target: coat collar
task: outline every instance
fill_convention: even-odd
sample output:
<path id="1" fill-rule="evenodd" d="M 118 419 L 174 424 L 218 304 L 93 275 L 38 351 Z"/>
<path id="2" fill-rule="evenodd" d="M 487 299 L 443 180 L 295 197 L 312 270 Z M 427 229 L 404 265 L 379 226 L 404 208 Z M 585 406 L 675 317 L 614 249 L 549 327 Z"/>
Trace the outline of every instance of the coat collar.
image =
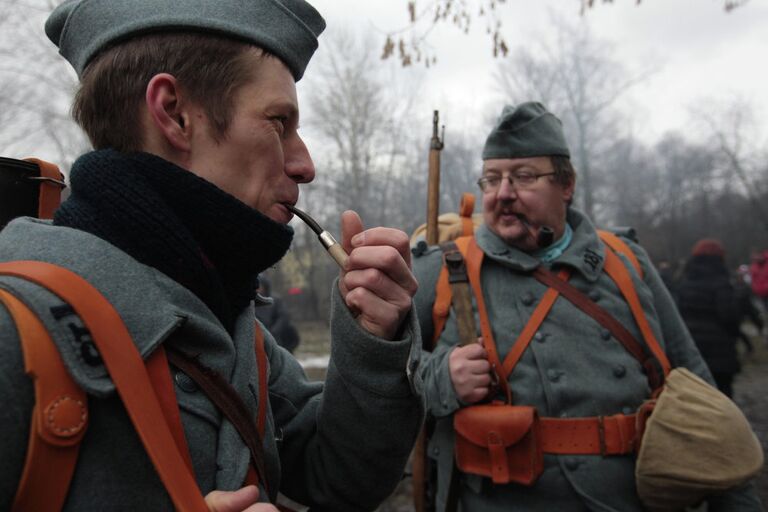
<path id="1" fill-rule="evenodd" d="M 95 286 L 119 312 L 140 354 L 145 357 L 182 325 L 193 333 L 204 332 L 211 345 L 216 346 L 233 356 L 234 350 L 232 339 L 215 316 L 194 294 L 155 269 L 141 264 L 102 239 L 79 230 L 52 226 L 49 222 L 26 218 L 14 220 L 0 234 L 0 261 L 27 260 L 43 261 L 62 266 L 76 273 Z M 76 315 L 55 315 L 56 308 L 62 308 L 62 301 L 52 294 L 28 282 L 13 278 L 2 278 L 2 286 L 23 295 L 29 306 L 37 313 L 52 335 L 72 376 L 86 391 L 103 396 L 111 392 L 114 387 L 100 358 L 83 348 L 82 325 Z M 99 264 L 95 266 L 92 260 L 94 254 L 99 254 Z"/>
<path id="2" fill-rule="evenodd" d="M 604 247 L 598 236 L 596 229 L 587 217 L 576 209 L 569 208 L 567 214 L 567 221 L 573 230 L 573 238 L 571 243 L 562 255 L 551 263 L 551 267 L 565 266 L 577 271 L 586 279 L 591 282 L 596 281 L 602 271 L 605 258 Z M 476 230 L 476 241 L 486 256 L 517 271 L 524 272 L 529 272 L 535 269 L 541 262 L 529 254 L 507 244 L 486 226 L 482 225 Z"/>

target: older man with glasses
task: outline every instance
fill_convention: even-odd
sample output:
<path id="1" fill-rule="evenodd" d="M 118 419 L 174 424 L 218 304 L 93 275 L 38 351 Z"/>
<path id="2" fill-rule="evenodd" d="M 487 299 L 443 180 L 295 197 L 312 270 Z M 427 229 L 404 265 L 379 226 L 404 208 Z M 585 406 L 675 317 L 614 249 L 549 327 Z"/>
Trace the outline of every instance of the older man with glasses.
<path id="1" fill-rule="evenodd" d="M 415 249 L 414 271 L 421 285 L 415 298 L 424 340 L 434 340 L 433 352 L 422 367 L 429 412 L 437 421 L 426 453 L 437 466 L 437 510 L 492 511 L 640 511 L 645 509 L 635 486 L 636 412 L 655 388 L 653 364 L 644 366 L 618 339 L 618 335 L 538 276 L 547 275 L 571 284 L 584 302 L 594 305 L 637 340 L 643 354 L 649 351 L 645 336 L 622 293 L 604 268 L 609 257 L 625 270 L 640 300 L 642 312 L 672 367 L 684 366 L 711 383 L 712 377 L 681 320 L 669 294 L 645 251 L 631 239 L 613 234 L 599 234 L 589 218 L 571 206 L 575 188 L 575 173 L 559 119 L 538 102 L 505 108 L 484 146 L 482 175 L 477 182 L 481 190 L 484 221 L 472 237 L 459 238 L 452 247 Z M 760 510 L 760 506 L 751 488 L 735 490 L 709 500 L 709 510 Z M 464 280 L 471 287 L 473 300 L 468 308 L 478 327 L 462 330 L 460 304 L 454 299 L 450 309 L 444 300 L 444 290 Z M 455 262 L 458 249 L 466 265 L 444 265 L 443 260 Z"/>

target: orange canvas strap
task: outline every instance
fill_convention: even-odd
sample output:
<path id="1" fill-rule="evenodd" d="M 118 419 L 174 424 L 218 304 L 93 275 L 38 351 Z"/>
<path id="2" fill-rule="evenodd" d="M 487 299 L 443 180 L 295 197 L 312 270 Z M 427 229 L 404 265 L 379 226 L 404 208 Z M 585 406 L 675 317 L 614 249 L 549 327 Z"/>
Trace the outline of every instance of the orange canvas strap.
<path id="1" fill-rule="evenodd" d="M 35 158 L 27 158 L 23 160 L 36 164 L 40 170 L 41 174 L 39 178 L 31 178 L 39 181 L 38 219 L 52 219 L 55 211 L 59 206 L 61 202 L 61 190 L 66 187 L 63 177 L 58 167 L 54 164 Z"/>
<path id="2" fill-rule="evenodd" d="M 15 321 L 23 350 L 25 371 L 33 380 L 36 402 L 32 415 L 31 426 L 25 465 L 12 507 L 12 511 L 49 511 L 60 510 L 64 504 L 77 460 L 81 440 L 87 428 L 87 396 L 67 373 L 62 360 L 47 330 L 33 312 L 18 299 L 5 290 L 0 290 L 0 301 L 4 304 Z"/>
<path id="3" fill-rule="evenodd" d="M 483 257 L 483 253 L 473 237 L 467 239 L 466 262 L 469 278 L 475 297 L 485 347 L 489 354 L 489 361 L 497 374 L 499 383 L 509 399 L 512 397 L 507 385 L 507 379 L 529 344 L 533 336 L 547 315 L 558 296 L 559 292 L 552 288 L 547 290 L 524 328 L 514 343 L 503 363 L 501 362 L 491 327 L 482 291 L 480 275 Z M 559 274 L 559 278 L 565 280 L 570 276 L 569 271 L 564 269 Z"/>
<path id="4" fill-rule="evenodd" d="M 97 290 L 81 277 L 66 269 L 48 263 L 33 261 L 17 261 L 0 264 L 0 275 L 8 275 L 26 279 L 46 288 L 70 304 L 88 329 L 143 444 L 176 508 L 184 512 L 191 511 L 207 512 L 208 508 L 166 422 L 157 420 L 164 417 L 160 403 L 153 389 L 144 363 L 117 311 Z"/>
<path id="5" fill-rule="evenodd" d="M 610 248 L 614 251 L 627 257 L 637 272 L 640 278 L 643 279 L 643 271 L 638 259 L 626 243 L 613 233 L 603 230 L 598 230 L 599 238 Z"/>
<path id="6" fill-rule="evenodd" d="M 540 418 L 541 428 L 542 448 L 544 453 L 564 455 L 590 454 L 609 455 L 617 455 L 633 453 L 635 447 L 636 429 L 636 415 L 619 415 L 581 418 Z"/>
<path id="7" fill-rule="evenodd" d="M 173 384 L 165 348 L 161 345 L 147 358 L 146 363 L 147 372 L 163 412 L 166 421 L 176 444 L 189 470 L 194 474 L 190 453 L 181 421 L 180 411 Z"/>
<path id="8" fill-rule="evenodd" d="M 630 275 L 626 268 L 617 255 L 611 249 L 605 251 L 606 259 L 604 267 L 605 271 L 618 287 L 629 306 L 635 320 L 641 332 L 646 344 L 661 367 L 662 373 L 665 378 L 671 370 L 671 365 L 667 357 L 656 338 L 649 324 L 644 312 Z"/>
<path id="9" fill-rule="evenodd" d="M 557 289 L 550 287 L 546 291 L 523 330 L 514 343 L 512 348 L 506 357 L 503 363 L 503 371 L 506 376 L 510 375 L 536 332 L 543 322 L 560 293 Z M 570 269 L 562 269 L 557 276 L 561 281 L 567 281 L 570 276 Z"/>

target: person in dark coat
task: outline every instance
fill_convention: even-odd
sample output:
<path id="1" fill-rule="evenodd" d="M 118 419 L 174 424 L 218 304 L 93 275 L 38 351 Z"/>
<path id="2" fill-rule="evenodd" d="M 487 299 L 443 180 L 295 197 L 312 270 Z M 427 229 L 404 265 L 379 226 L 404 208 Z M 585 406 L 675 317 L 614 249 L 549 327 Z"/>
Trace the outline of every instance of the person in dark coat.
<path id="1" fill-rule="evenodd" d="M 714 239 L 702 239 L 695 244 L 690 258 L 686 264 L 683 277 L 678 287 L 678 304 L 680 312 L 692 336 L 711 371 L 719 389 L 728 396 L 732 396 L 732 384 L 734 376 L 741 369 L 737 355 L 736 344 L 739 334 L 739 326 L 744 313 L 728 274 L 724 259 L 725 252 L 721 243 Z"/>

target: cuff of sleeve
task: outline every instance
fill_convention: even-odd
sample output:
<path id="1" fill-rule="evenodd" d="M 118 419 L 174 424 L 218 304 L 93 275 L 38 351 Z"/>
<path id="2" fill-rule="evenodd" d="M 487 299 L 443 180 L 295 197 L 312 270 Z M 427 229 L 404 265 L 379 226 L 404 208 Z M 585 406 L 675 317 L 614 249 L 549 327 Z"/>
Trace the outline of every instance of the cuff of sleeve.
<path id="1" fill-rule="evenodd" d="M 342 377 L 349 383 L 378 395 L 394 397 L 408 397 L 414 394 L 420 395 L 423 386 L 418 370 L 421 358 L 421 339 L 415 314 L 412 309 L 404 321 L 402 329 L 402 339 L 389 341 L 373 335 L 359 325 L 344 302 L 336 282 L 332 288 L 331 321 L 331 363 Z"/>
<path id="2" fill-rule="evenodd" d="M 450 351 L 442 359 L 439 364 L 435 366 L 435 380 L 437 384 L 437 393 L 438 401 L 430 403 L 430 412 L 436 417 L 442 417 L 447 416 L 453 413 L 464 405 L 459 400 L 450 377 L 449 364 L 449 359 Z"/>

